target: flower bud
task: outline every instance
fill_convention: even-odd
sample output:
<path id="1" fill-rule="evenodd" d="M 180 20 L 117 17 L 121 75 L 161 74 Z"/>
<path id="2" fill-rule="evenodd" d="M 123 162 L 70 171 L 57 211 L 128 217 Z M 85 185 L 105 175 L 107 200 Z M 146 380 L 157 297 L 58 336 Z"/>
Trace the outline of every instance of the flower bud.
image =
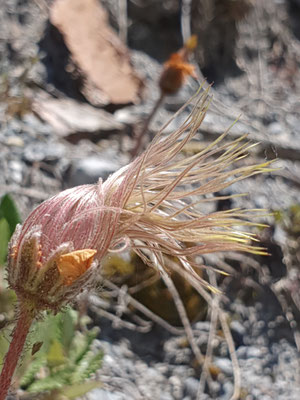
<path id="1" fill-rule="evenodd" d="M 189 55 L 195 48 L 197 44 L 197 37 L 193 35 L 178 52 L 172 54 L 166 62 L 165 62 L 163 70 L 160 77 L 159 84 L 161 90 L 163 94 L 170 95 L 174 94 L 183 86 L 186 77 L 191 76 L 197 78 L 195 68 L 192 64 L 188 63 L 188 59 Z"/>

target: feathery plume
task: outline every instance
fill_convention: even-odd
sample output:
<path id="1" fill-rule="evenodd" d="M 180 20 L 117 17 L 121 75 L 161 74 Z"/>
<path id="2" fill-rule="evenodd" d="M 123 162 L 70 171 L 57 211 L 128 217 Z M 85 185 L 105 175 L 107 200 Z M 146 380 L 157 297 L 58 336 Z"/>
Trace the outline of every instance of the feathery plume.
<path id="1" fill-rule="evenodd" d="M 19 296 L 31 301 L 37 309 L 49 308 L 57 311 L 61 304 L 74 298 L 78 291 L 78 286 L 82 289 L 93 281 L 95 271 L 101 272 L 101 260 L 108 251 L 119 251 L 120 247 L 130 247 L 152 267 L 154 258 L 157 267 L 163 268 L 163 253 L 180 258 L 183 268 L 193 273 L 194 266 L 188 257 L 221 251 L 244 251 L 254 253 L 265 253 L 262 248 L 250 245 L 255 236 L 240 228 L 253 225 L 253 211 L 236 209 L 216 212 L 205 215 L 201 212 L 201 202 L 216 200 L 205 196 L 221 191 L 233 183 L 259 173 L 269 171 L 269 163 L 232 167 L 235 162 L 242 159 L 253 145 L 245 140 L 245 135 L 231 142 L 222 142 L 227 132 L 196 155 L 178 158 L 180 152 L 196 133 L 205 115 L 209 99 L 206 90 L 197 101 L 192 112 L 183 125 L 169 136 L 163 137 L 163 128 L 142 155 L 112 175 L 103 183 L 101 178 L 97 184 L 80 186 L 66 190 L 44 202 L 31 213 L 22 227 L 18 227 L 11 241 L 8 266 L 8 282 Z M 196 273 L 195 279 L 200 279 Z"/>
<path id="2" fill-rule="evenodd" d="M 204 118 L 208 105 L 208 91 L 205 91 L 198 100 L 191 114 L 180 128 L 169 136 L 163 138 L 163 129 L 156 136 L 145 152 L 128 166 L 113 175 L 104 183 L 103 188 L 107 199 L 113 198 L 116 192 L 122 193 L 119 206 L 121 210 L 115 242 L 122 241 L 126 246 L 130 246 L 147 264 L 161 268 L 165 267 L 163 254 L 175 256 L 181 261 L 182 268 L 192 274 L 195 279 L 208 286 L 195 271 L 196 266 L 189 257 L 220 251 L 243 251 L 254 253 L 265 254 L 264 249 L 251 245 L 254 235 L 240 228 L 258 224 L 252 222 L 256 210 L 231 210 L 215 212 L 205 215 L 201 211 L 201 202 L 216 201 L 214 197 L 209 198 L 205 196 L 221 191 L 235 182 L 269 170 L 270 161 L 257 165 L 248 165 L 233 168 L 233 164 L 246 156 L 248 150 L 255 145 L 246 141 L 246 135 L 231 142 L 222 142 L 228 132 L 226 132 L 203 150 L 192 156 L 181 158 L 177 157 L 182 149 L 194 136 Z"/>
<path id="3" fill-rule="evenodd" d="M 52 310 L 56 312 L 65 304 L 74 300 L 78 294 L 92 285 L 97 274 L 101 273 L 101 259 L 110 251 L 118 251 L 129 246 L 150 266 L 165 274 L 167 270 L 164 264 L 164 254 L 176 256 L 180 260 L 183 276 L 189 275 L 196 283 L 210 287 L 197 272 L 198 267 L 195 256 L 220 251 L 241 251 L 264 254 L 264 249 L 250 245 L 255 236 L 240 228 L 257 224 L 252 222 L 253 210 L 233 210 L 214 212 L 206 215 L 201 212 L 201 202 L 215 200 L 206 196 L 220 191 L 238 181 L 269 170 L 269 163 L 232 167 L 235 162 L 242 159 L 253 145 L 245 141 L 245 135 L 229 143 L 223 142 L 226 132 L 200 152 L 189 157 L 178 157 L 184 146 L 193 138 L 205 116 L 209 101 L 208 91 L 204 91 L 197 99 L 192 112 L 181 127 L 167 137 L 163 135 L 165 126 L 156 136 L 145 152 L 135 160 L 112 175 L 103 183 L 101 178 L 97 184 L 80 186 L 66 190 L 44 202 L 31 213 L 22 226 L 18 226 L 11 240 L 8 259 L 8 281 L 11 288 L 15 290 L 20 304 L 20 318 L 14 332 L 14 337 L 0 377 L 0 400 L 5 398 L 17 360 L 21 351 L 32 320 L 43 310 Z M 21 325 L 27 328 L 20 336 Z"/>

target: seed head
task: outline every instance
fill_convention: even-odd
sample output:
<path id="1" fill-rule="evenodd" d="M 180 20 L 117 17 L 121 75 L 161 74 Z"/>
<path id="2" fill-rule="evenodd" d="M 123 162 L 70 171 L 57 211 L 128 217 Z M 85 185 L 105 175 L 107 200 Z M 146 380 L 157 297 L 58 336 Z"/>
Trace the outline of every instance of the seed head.
<path id="1" fill-rule="evenodd" d="M 215 200 L 213 194 L 244 178 L 270 170 L 269 163 L 233 167 L 235 162 L 244 158 L 246 153 L 253 145 L 245 141 L 245 135 L 229 143 L 223 142 L 226 132 L 196 155 L 180 157 L 181 151 L 196 133 L 205 115 L 209 100 L 207 90 L 198 99 L 191 114 L 180 128 L 168 136 L 163 137 L 163 128 L 157 135 L 146 151 L 131 163 L 110 176 L 103 184 L 101 180 L 96 184 L 81 186 L 66 190 L 44 202 L 31 213 L 22 226 L 18 226 L 11 240 L 8 263 L 8 282 L 16 292 L 20 300 L 25 301 L 35 310 L 51 309 L 56 311 L 65 303 L 71 301 L 84 289 L 92 285 L 96 274 L 101 273 L 101 260 L 108 252 L 130 247 L 151 267 L 164 269 L 164 254 L 175 256 L 180 260 L 182 271 L 189 274 L 201 284 L 206 284 L 195 270 L 198 266 L 195 256 L 214 252 L 234 250 L 264 254 L 264 249 L 250 245 L 254 236 L 243 229 L 255 224 L 252 220 L 254 211 L 237 209 L 204 214 L 201 210 L 201 203 Z"/>
<path id="2" fill-rule="evenodd" d="M 192 112 L 180 128 L 168 136 L 163 136 L 163 129 L 159 132 L 143 154 L 128 166 L 111 176 L 103 185 L 107 197 L 113 196 L 116 190 L 123 193 L 119 205 L 122 210 L 116 231 L 119 238 L 123 237 L 123 243 L 131 248 L 142 258 L 145 263 L 160 270 L 165 269 L 164 254 L 174 256 L 180 261 L 183 275 L 190 274 L 196 283 L 207 285 L 197 272 L 200 266 L 196 256 L 211 253 L 227 251 L 242 251 L 259 254 L 266 254 L 263 248 L 251 245 L 256 240 L 255 236 L 247 231 L 248 226 L 258 225 L 253 218 L 263 215 L 256 210 L 235 209 L 204 214 L 200 204 L 217 201 L 218 197 L 214 195 L 238 181 L 260 173 L 270 171 L 269 162 L 236 166 L 235 163 L 246 157 L 248 150 L 256 145 L 247 142 L 245 135 L 231 142 L 224 140 L 228 132 L 227 131 L 216 140 L 198 153 L 190 156 L 180 154 L 188 142 L 193 138 L 205 116 L 209 101 L 208 91 L 204 91 L 197 101 Z M 221 198 L 227 198 L 232 196 L 221 196 Z"/>

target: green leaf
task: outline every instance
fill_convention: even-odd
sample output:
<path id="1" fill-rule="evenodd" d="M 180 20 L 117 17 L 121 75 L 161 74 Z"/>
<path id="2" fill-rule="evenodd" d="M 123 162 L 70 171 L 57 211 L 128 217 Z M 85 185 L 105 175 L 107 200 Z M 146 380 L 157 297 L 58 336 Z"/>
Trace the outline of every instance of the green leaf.
<path id="1" fill-rule="evenodd" d="M 67 378 L 66 375 L 69 374 L 69 371 L 59 371 L 58 373 L 54 374 L 43 379 L 40 379 L 33 382 L 27 389 L 27 391 L 31 393 L 36 393 L 50 390 L 49 391 L 56 389 L 59 389 L 63 387 L 67 384 L 69 383 Z"/>
<path id="2" fill-rule="evenodd" d="M 34 380 L 36 375 L 41 369 L 41 368 L 45 366 L 47 361 L 45 355 L 42 356 L 31 361 L 29 365 L 26 365 L 26 371 L 22 377 L 20 381 L 20 386 L 24 388 L 25 388 L 31 384 L 32 384 Z"/>
<path id="3" fill-rule="evenodd" d="M 89 378 L 94 373 L 101 367 L 101 362 L 103 358 L 103 352 L 98 350 L 96 354 L 95 353 L 95 352 L 90 350 L 90 351 L 86 353 L 77 366 L 72 376 L 72 383 L 79 382 Z"/>
<path id="4" fill-rule="evenodd" d="M 7 253 L 7 249 L 10 238 L 11 237 L 9 225 L 7 221 L 3 216 L 0 220 L 0 265 L 4 265 L 6 261 Z"/>
<path id="5" fill-rule="evenodd" d="M 64 350 L 65 348 L 65 353 L 68 354 L 71 345 L 74 338 L 75 332 L 75 325 L 77 322 L 78 318 L 78 314 L 76 311 L 69 308 L 65 311 L 67 312 L 62 313 L 60 322 L 61 340 Z"/>
<path id="6" fill-rule="evenodd" d="M 29 346 L 26 355 L 29 359 L 21 376 L 21 385 L 27 392 L 36 393 L 48 391 L 50 395 L 49 399 L 74 399 L 84 394 L 88 391 L 101 385 L 98 383 L 84 382 L 85 379 L 90 377 L 92 373 L 99 369 L 103 355 L 101 351 L 92 350 L 94 340 L 97 336 L 99 329 L 95 328 L 83 333 L 76 330 L 78 319 L 78 312 L 70 308 L 63 312 L 59 313 L 55 316 L 45 313 L 44 320 L 40 321 L 35 324 L 33 333 L 30 336 L 31 343 L 35 343 L 39 345 L 43 342 L 42 348 L 36 353 L 32 355 L 32 346 Z M 42 370 L 45 377 L 42 379 L 37 377 L 37 373 Z"/>
<path id="7" fill-rule="evenodd" d="M 99 330 L 96 326 L 94 328 L 84 334 L 84 335 L 80 332 L 76 332 L 72 345 L 72 347 L 70 350 L 69 357 L 70 361 L 76 364 L 80 363 L 79 362 L 89 350 L 92 343 L 97 336 Z"/>
<path id="8" fill-rule="evenodd" d="M 85 382 L 77 384 L 74 384 L 70 386 L 66 386 L 61 389 L 60 388 L 60 393 L 66 397 L 71 400 L 83 396 L 88 392 L 96 388 L 98 388 L 102 386 L 103 385 L 99 382 L 93 381 L 88 381 L 90 382 Z"/>
<path id="9" fill-rule="evenodd" d="M 85 379 L 90 378 L 91 375 L 101 368 L 101 366 L 103 358 L 104 355 L 102 351 L 98 350 L 98 352 L 92 356 L 89 360 L 88 365 L 84 372 L 84 377 Z"/>
<path id="10" fill-rule="evenodd" d="M 61 341 L 61 336 L 60 325 L 59 327 L 61 317 L 61 313 L 59 313 L 55 316 L 49 313 L 44 315 L 44 319 L 35 323 L 33 327 L 33 330 L 30 336 L 31 343 L 43 341 L 43 345 L 39 352 L 40 353 L 48 353 L 50 348 L 52 345 L 53 341 Z"/>
<path id="11" fill-rule="evenodd" d="M 12 198 L 9 194 L 7 194 L 2 197 L 0 204 L 0 217 L 3 218 L 3 217 L 7 220 L 10 230 L 10 235 L 12 235 L 15 230 L 17 224 L 21 222 L 21 218 L 15 203 Z"/>
<path id="12" fill-rule="evenodd" d="M 72 342 L 72 346 L 71 347 L 68 355 L 69 359 L 72 364 L 76 364 L 80 358 L 84 355 L 87 349 L 87 340 L 85 336 L 80 332 L 77 331 Z"/>
<path id="13" fill-rule="evenodd" d="M 58 366 L 65 363 L 65 358 L 63 349 L 62 345 L 59 341 L 55 340 L 54 340 L 51 346 L 47 355 L 47 360 L 49 367 L 53 367 Z"/>

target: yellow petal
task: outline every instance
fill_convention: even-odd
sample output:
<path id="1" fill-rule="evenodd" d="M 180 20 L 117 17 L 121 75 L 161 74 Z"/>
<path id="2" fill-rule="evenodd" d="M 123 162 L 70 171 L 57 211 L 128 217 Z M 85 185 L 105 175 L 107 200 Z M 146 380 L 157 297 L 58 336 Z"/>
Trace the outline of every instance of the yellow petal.
<path id="1" fill-rule="evenodd" d="M 57 262 L 57 265 L 59 272 L 64 279 L 64 285 L 72 285 L 73 281 L 79 278 L 91 265 L 93 261 L 95 255 L 98 251 L 91 249 L 82 249 L 65 254 L 60 256 Z"/>

